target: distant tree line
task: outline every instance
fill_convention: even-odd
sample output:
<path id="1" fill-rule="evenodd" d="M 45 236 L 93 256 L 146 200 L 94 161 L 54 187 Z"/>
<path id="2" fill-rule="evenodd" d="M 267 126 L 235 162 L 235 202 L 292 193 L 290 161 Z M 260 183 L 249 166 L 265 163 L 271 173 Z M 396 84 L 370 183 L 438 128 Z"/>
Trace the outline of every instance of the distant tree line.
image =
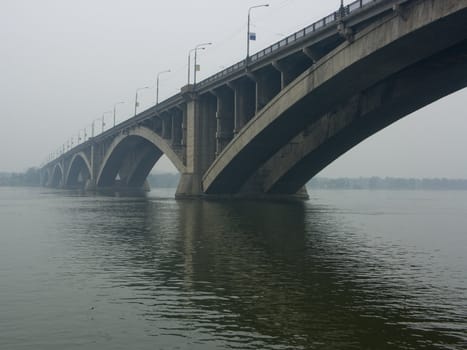
<path id="1" fill-rule="evenodd" d="M 164 174 L 150 174 L 147 179 L 151 188 L 177 188 L 180 177 L 179 173 L 175 174 L 171 173 L 168 173 Z"/>
<path id="2" fill-rule="evenodd" d="M 40 186 L 40 172 L 38 168 L 32 167 L 27 170 L 26 172 L 22 173 L 12 173 L 0 172 L 0 186 Z"/>
<path id="3" fill-rule="evenodd" d="M 331 178 L 315 177 L 306 186 L 312 189 L 332 189 L 339 190 L 350 189 L 355 190 L 359 189 L 380 190 L 467 190 L 467 179 L 426 178 L 422 179 L 411 178 L 377 177 L 345 178 Z M 0 186 L 40 186 L 40 172 L 38 168 L 33 167 L 22 173 L 12 173 L 0 172 Z M 165 174 L 150 174 L 147 180 L 152 188 L 176 188 L 180 178 L 180 174 L 167 173 Z"/>
<path id="4" fill-rule="evenodd" d="M 20 173 L 0 172 L 0 186 L 40 186 L 40 169 L 32 167 L 34 168 L 29 168 L 26 172 Z M 178 174 L 150 174 L 148 177 L 148 181 L 151 187 L 156 188 L 173 188 L 177 187 L 179 181 L 180 175 Z"/>
<path id="5" fill-rule="evenodd" d="M 383 178 L 379 177 L 359 178 L 322 178 L 318 177 L 313 179 L 308 183 L 308 187 L 316 189 L 355 189 L 386 190 L 467 190 L 467 179 L 426 178 L 422 179 L 410 178 L 399 178 L 387 177 Z"/>

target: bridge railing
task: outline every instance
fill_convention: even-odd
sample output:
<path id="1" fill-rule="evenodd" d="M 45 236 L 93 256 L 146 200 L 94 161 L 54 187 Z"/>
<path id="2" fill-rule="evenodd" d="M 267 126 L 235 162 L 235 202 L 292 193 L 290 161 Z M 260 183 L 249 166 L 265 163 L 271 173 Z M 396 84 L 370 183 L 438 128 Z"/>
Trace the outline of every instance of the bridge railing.
<path id="1" fill-rule="evenodd" d="M 306 27 L 292 34 L 264 49 L 249 57 L 249 62 L 256 62 L 272 54 L 281 49 L 310 36 L 322 30 L 332 24 L 337 22 L 343 17 L 348 15 L 372 3 L 380 2 L 382 0 L 357 0 Z M 198 88 L 205 86 L 213 82 L 220 80 L 224 77 L 241 70 L 246 66 L 246 59 L 225 69 L 202 81 L 197 84 Z"/>

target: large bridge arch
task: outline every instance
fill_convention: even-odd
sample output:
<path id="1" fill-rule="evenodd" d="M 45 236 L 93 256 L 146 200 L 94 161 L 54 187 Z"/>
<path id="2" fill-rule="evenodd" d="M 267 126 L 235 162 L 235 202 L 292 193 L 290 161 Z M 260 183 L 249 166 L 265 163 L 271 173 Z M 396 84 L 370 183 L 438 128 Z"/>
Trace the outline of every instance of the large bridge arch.
<path id="1" fill-rule="evenodd" d="M 278 152 L 261 167 L 261 172 L 265 175 L 262 180 L 263 192 L 274 194 L 288 194 L 295 193 L 311 178 L 340 156 L 367 138 L 372 136 L 384 128 L 417 110 L 452 93 L 467 87 L 467 40 L 463 44 L 403 71 L 351 98 L 331 112 L 324 115 L 305 132 L 294 138 L 288 145 L 289 149 Z"/>
<path id="2" fill-rule="evenodd" d="M 343 44 L 322 59 L 287 86 L 262 110 L 248 123 L 213 163 L 203 177 L 202 188 L 208 194 L 234 194 L 239 192 L 261 168 L 263 177 L 262 190 L 268 193 L 292 193 L 297 190 L 312 176 L 342 154 L 369 136 L 404 116 L 438 99 L 466 86 L 465 49 L 467 37 L 467 0 L 452 0 L 438 1 L 432 0 L 415 2 L 407 6 L 402 14 L 395 12 L 357 34 L 353 40 Z M 287 148 L 292 148 L 293 157 L 285 155 Z"/>
<path id="3" fill-rule="evenodd" d="M 120 176 L 120 186 L 132 188 L 141 188 L 151 170 L 164 153 L 180 173 L 185 172 L 185 166 L 180 158 L 167 142 L 167 141 L 149 128 L 143 126 L 139 126 L 126 131 L 115 138 L 105 154 L 98 174 L 96 183 L 98 188 L 107 188 L 115 186 L 117 177 Z"/>
<path id="4" fill-rule="evenodd" d="M 87 157 L 82 151 L 78 153 L 74 154 L 70 161 L 65 177 L 65 186 L 68 188 L 72 188 L 79 187 L 84 188 L 87 182 L 91 177 L 91 166 L 89 161 Z"/>

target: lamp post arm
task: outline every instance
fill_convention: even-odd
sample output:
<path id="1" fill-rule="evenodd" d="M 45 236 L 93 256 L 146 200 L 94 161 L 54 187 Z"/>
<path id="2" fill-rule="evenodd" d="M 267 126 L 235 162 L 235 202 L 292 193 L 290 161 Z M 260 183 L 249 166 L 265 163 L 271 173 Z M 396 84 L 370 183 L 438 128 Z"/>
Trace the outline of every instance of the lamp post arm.
<path id="1" fill-rule="evenodd" d="M 190 71 L 191 61 L 190 63 L 191 52 L 194 50 L 190 50 L 188 56 L 188 76 L 187 83 L 189 86 L 190 82 Z"/>
<path id="2" fill-rule="evenodd" d="M 196 85 L 197 66 L 197 58 L 198 46 L 195 50 L 194 57 L 194 74 L 193 85 Z M 204 50 L 204 47 L 199 48 Z"/>
<path id="3" fill-rule="evenodd" d="M 135 100 L 135 116 L 136 116 L 138 104 L 138 92 L 142 90 L 150 88 L 147 86 L 145 87 L 136 89 Z"/>
<path id="4" fill-rule="evenodd" d="M 206 43 L 203 43 L 196 46 L 194 50 L 195 51 L 194 64 L 194 83 L 192 84 L 196 85 L 197 69 L 197 51 L 200 49 L 205 50 L 205 46 L 212 45 L 212 43 L 210 42 Z"/>

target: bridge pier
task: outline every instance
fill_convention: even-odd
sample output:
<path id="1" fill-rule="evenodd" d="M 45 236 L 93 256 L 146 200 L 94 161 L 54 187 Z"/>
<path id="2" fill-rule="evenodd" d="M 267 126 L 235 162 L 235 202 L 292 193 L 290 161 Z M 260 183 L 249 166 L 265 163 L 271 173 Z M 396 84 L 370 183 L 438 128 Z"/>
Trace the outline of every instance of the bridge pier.
<path id="1" fill-rule="evenodd" d="M 183 118 L 183 131 L 185 134 L 186 156 L 186 171 L 182 173 L 180 179 L 175 196 L 176 198 L 197 197 L 202 195 L 201 183 L 202 177 L 202 165 L 205 161 L 201 150 L 210 148 L 203 145 L 205 141 L 209 143 L 209 140 L 203 140 L 203 136 L 206 137 L 206 133 L 209 129 L 207 125 L 201 126 L 201 116 L 204 111 L 204 116 L 209 115 L 209 109 L 202 110 L 200 106 L 200 102 L 197 95 L 192 92 L 192 86 L 189 85 L 182 89 L 186 103 L 186 109 Z M 215 110 L 214 117 L 215 119 Z"/>
<path id="2" fill-rule="evenodd" d="M 91 171 L 90 178 L 87 182 L 85 186 L 85 190 L 90 191 L 95 191 L 97 187 L 97 178 L 99 171 L 99 164 L 101 163 L 102 159 L 95 153 L 99 153 L 101 152 L 96 152 L 97 145 L 95 143 L 93 139 L 91 139 L 90 156 L 90 163 Z"/>
<path id="3" fill-rule="evenodd" d="M 271 80 L 259 78 L 256 84 L 250 80 L 245 80 L 238 84 L 220 88 L 200 97 L 193 93 L 186 94 L 186 112 L 183 116 L 186 127 L 186 171 L 181 174 L 180 181 L 175 194 L 176 198 L 223 197 L 278 198 L 288 198 L 307 199 L 308 195 L 305 188 L 292 195 L 271 195 L 264 192 L 261 186 L 264 176 L 260 174 L 255 175 L 239 193 L 231 194 L 210 195 L 206 194 L 202 186 L 203 176 L 208 168 L 234 136 L 235 126 L 245 122 L 253 117 L 257 106 L 256 97 L 258 90 L 263 99 L 273 98 L 280 83 L 280 72 L 276 71 L 274 85 L 267 87 Z"/>

